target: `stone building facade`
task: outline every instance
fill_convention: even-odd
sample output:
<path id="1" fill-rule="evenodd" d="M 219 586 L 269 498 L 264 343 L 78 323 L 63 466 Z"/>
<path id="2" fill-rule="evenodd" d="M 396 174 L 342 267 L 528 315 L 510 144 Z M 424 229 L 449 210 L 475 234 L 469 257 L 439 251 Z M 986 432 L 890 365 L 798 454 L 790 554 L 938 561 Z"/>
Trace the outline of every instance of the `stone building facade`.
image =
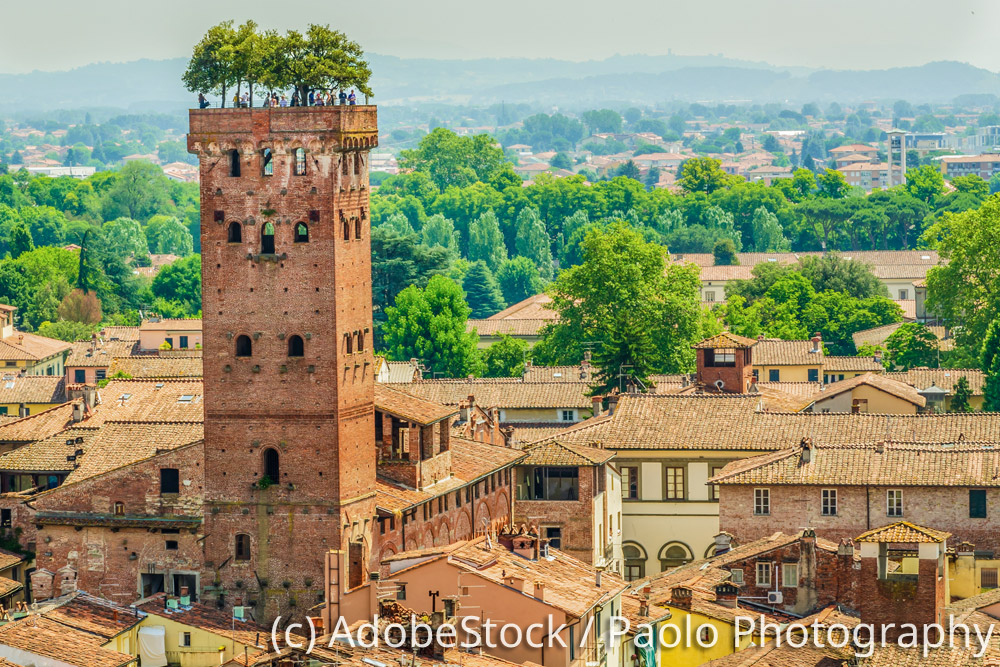
<path id="1" fill-rule="evenodd" d="M 191 110 L 188 150 L 200 159 L 205 405 L 205 570 L 217 583 L 216 598 L 238 589 L 238 582 L 260 595 L 265 617 L 289 613 L 300 601 L 315 604 L 314 588 L 323 578 L 323 553 L 331 549 L 348 551 L 345 585 L 362 584 L 371 552 L 375 493 L 371 268 L 367 152 L 377 144 L 377 115 L 373 106 Z"/>

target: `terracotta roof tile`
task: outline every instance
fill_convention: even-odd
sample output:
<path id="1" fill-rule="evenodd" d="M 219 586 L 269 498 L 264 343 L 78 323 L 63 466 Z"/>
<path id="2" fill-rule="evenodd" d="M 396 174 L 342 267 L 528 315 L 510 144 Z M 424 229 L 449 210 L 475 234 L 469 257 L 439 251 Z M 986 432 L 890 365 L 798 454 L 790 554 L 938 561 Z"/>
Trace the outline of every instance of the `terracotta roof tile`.
<path id="1" fill-rule="evenodd" d="M 423 425 L 430 425 L 453 416 L 458 413 L 457 409 L 417 397 L 405 391 L 382 384 L 376 384 L 374 394 L 375 408 L 410 422 Z"/>
<path id="2" fill-rule="evenodd" d="M 556 440 L 551 440 L 546 442 L 526 446 L 523 450 L 528 456 L 519 464 L 538 466 L 571 466 L 582 467 L 599 465 L 605 463 L 616 455 L 612 451 L 575 444 L 561 442 Z"/>
<path id="3" fill-rule="evenodd" d="M 77 667 L 120 667 L 136 662 L 135 657 L 100 647 L 105 641 L 94 634 L 71 629 L 63 625 L 36 615 L 31 615 L 20 620 L 0 626 L 0 644 L 23 650 L 25 652 L 59 661 Z"/>
<path id="4" fill-rule="evenodd" d="M 88 423 L 100 424 L 106 421 L 202 422 L 204 418 L 203 393 L 202 379 L 113 379 L 99 393 L 100 401 Z"/>
<path id="5" fill-rule="evenodd" d="M 979 369 L 943 369 L 913 368 L 908 371 L 888 373 L 887 376 L 907 383 L 913 386 L 918 390 L 923 390 L 933 385 L 946 390 L 950 393 L 954 391 L 954 386 L 960 377 L 967 377 L 972 395 L 982 395 L 985 381 L 984 373 Z"/>
<path id="6" fill-rule="evenodd" d="M 203 438 L 203 426 L 201 422 L 106 422 L 85 450 L 83 457 L 76 462 L 80 465 L 68 475 L 64 484 L 71 484 L 154 456 L 160 453 L 199 441 Z"/>
<path id="7" fill-rule="evenodd" d="M 818 444 L 862 444 L 886 440 L 926 442 L 956 442 L 960 440 L 986 442 L 1000 442 L 1000 413 L 956 413 L 909 415 L 850 414 L 842 413 L 781 413 L 760 411 L 761 397 L 757 395 L 704 394 L 690 395 L 625 394 L 620 397 L 614 415 L 591 418 L 553 434 L 548 438 L 611 449 L 722 450 L 767 451 L 797 446 L 803 437 L 810 437 Z"/>
<path id="8" fill-rule="evenodd" d="M 906 401 L 920 407 L 924 407 L 926 400 L 912 385 L 906 383 L 885 375 L 870 373 L 865 373 L 854 377 L 825 385 L 822 389 L 810 397 L 811 402 L 819 401 L 851 391 L 861 386 L 868 386 Z"/>
<path id="9" fill-rule="evenodd" d="M 232 614 L 198 602 L 175 609 L 167 608 L 167 596 L 163 593 L 159 593 L 135 605 L 139 611 L 210 632 L 226 639 L 231 638 L 240 643 L 250 646 L 265 647 L 264 643 L 269 635 L 268 630 L 251 622 L 234 620 Z"/>
<path id="10" fill-rule="evenodd" d="M 99 340 L 96 345 L 91 341 L 81 341 L 72 343 L 72 348 L 70 354 L 65 363 L 65 367 L 108 367 L 115 358 L 132 355 L 136 346 L 136 341 L 130 340 Z"/>
<path id="11" fill-rule="evenodd" d="M 113 376 L 118 373 L 123 373 L 136 379 L 196 378 L 202 377 L 203 371 L 203 362 L 201 356 L 172 356 L 128 356 L 116 358 L 111 364 L 108 370 L 108 377 Z"/>
<path id="12" fill-rule="evenodd" d="M 109 326 L 102 329 L 101 336 L 106 340 L 112 341 L 116 340 L 137 342 L 139 339 L 139 327 L 125 326 Z"/>
<path id="13" fill-rule="evenodd" d="M 951 533 L 925 528 L 905 521 L 901 521 L 883 527 L 870 530 L 855 538 L 858 542 L 903 544 L 920 543 L 941 543 L 951 536 Z"/>
<path id="14" fill-rule="evenodd" d="M 824 356 L 823 361 L 823 373 L 848 372 L 869 372 L 880 373 L 884 372 L 884 368 L 872 357 L 850 356 Z"/>
<path id="15" fill-rule="evenodd" d="M 8 569 L 25 561 L 25 557 L 4 549 L 0 549 L 0 571 Z"/>
<path id="16" fill-rule="evenodd" d="M 753 365 L 758 366 L 803 365 L 823 366 L 824 356 L 821 351 L 813 352 L 813 343 L 808 340 L 794 340 L 766 339 L 758 342 L 753 349 L 752 356 Z"/>
<path id="17" fill-rule="evenodd" d="M 488 320 L 524 319 L 535 320 L 535 319 L 552 320 L 558 319 L 558 313 L 546 306 L 552 302 L 551 297 L 543 293 L 529 297 L 493 315 Z"/>
<path id="18" fill-rule="evenodd" d="M 699 349 L 712 349 L 716 348 L 739 349 L 752 347 L 758 343 L 758 340 L 738 335 L 726 331 L 692 345 L 692 348 Z"/>
<path id="19" fill-rule="evenodd" d="M 1000 487 L 997 472 L 1000 468 L 1000 449 L 995 445 L 948 441 L 939 439 L 933 442 L 904 443 L 900 442 L 853 445 L 814 445 L 809 462 L 802 462 L 801 448 L 795 447 L 732 462 L 710 479 L 709 483 L 730 484 L 803 485 L 839 485 L 844 486 L 874 484 L 904 486 Z M 1000 443 L 1000 437 L 995 432 L 994 436 Z"/>
<path id="20" fill-rule="evenodd" d="M 26 417 L 7 422 L 0 423 L 0 442 L 15 443 L 19 442 L 25 443 L 49 437 L 63 430 L 72 423 L 73 411 L 73 405 L 80 401 L 72 401 L 64 404 L 50 408 Z"/>
<path id="21" fill-rule="evenodd" d="M 110 640 L 141 622 L 142 618 L 136 614 L 134 610 L 83 592 L 78 592 L 67 600 L 50 609 L 41 611 L 41 615 L 48 620 Z"/>
<path id="22" fill-rule="evenodd" d="M 525 382 L 518 378 L 477 378 L 471 379 L 423 380 L 408 384 L 393 385 L 411 394 L 443 405 L 457 405 L 472 395 L 478 405 L 505 409 L 534 408 L 590 408 L 593 402 L 587 394 L 591 388 L 587 382 Z"/>
<path id="23" fill-rule="evenodd" d="M 543 326 L 553 323 L 553 318 L 548 319 L 505 319 L 501 320 L 481 319 L 477 320 L 471 319 L 467 321 L 467 331 L 475 331 L 481 336 L 497 336 L 504 334 L 516 337 L 521 336 L 539 336 Z"/>
<path id="24" fill-rule="evenodd" d="M 29 333 L 16 332 L 12 335 L 0 340 L 0 360 L 17 360 L 38 361 L 43 360 L 70 349 L 71 345 L 64 341 L 52 339 Z"/>
<path id="25" fill-rule="evenodd" d="M 523 378 L 524 382 L 591 382 L 594 375 L 594 369 L 591 365 L 563 366 L 538 366 L 530 364 L 524 368 Z"/>
<path id="26" fill-rule="evenodd" d="M 99 427 L 93 426 L 78 427 L 73 426 L 46 438 L 32 442 L 0 456 L 0 470 L 33 473 L 46 473 L 69 472 L 73 470 L 74 463 L 66 460 L 68 455 L 75 455 L 76 449 L 87 449 L 93 439 L 100 431 Z M 73 444 L 66 444 L 71 440 Z"/>
<path id="27" fill-rule="evenodd" d="M 916 280 L 925 278 L 929 269 L 938 264 L 939 256 L 937 252 L 932 250 L 906 250 L 904 251 L 857 251 L 840 253 L 841 257 L 871 265 L 874 275 L 881 279 L 905 279 Z M 759 263 L 796 264 L 801 257 L 822 256 L 822 252 L 801 252 L 799 253 L 738 253 L 738 265 L 727 267 L 714 267 L 715 257 L 710 253 L 693 253 L 672 255 L 672 261 L 683 263 L 693 263 L 703 268 L 718 268 L 721 272 L 713 279 L 718 280 L 745 277 L 750 277 L 750 270 Z M 702 272 L 702 279 L 707 280 L 706 273 Z"/>
<path id="28" fill-rule="evenodd" d="M 144 320 L 139 328 L 140 332 L 145 331 L 202 331 L 202 319 L 170 319 Z"/>
<path id="29" fill-rule="evenodd" d="M 65 382 L 64 376 L 29 375 L 25 376 L 0 379 L 0 404 L 16 403 L 61 404 L 66 401 Z"/>

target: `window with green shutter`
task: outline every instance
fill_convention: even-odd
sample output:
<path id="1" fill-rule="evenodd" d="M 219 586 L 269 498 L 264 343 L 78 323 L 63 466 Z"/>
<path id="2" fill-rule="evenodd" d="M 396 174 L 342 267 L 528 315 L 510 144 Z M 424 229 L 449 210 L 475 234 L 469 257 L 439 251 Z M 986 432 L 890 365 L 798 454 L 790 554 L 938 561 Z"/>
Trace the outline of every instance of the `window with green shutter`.
<path id="1" fill-rule="evenodd" d="M 969 492 L 969 518 L 987 518 L 986 491 L 981 489 L 971 489 Z"/>

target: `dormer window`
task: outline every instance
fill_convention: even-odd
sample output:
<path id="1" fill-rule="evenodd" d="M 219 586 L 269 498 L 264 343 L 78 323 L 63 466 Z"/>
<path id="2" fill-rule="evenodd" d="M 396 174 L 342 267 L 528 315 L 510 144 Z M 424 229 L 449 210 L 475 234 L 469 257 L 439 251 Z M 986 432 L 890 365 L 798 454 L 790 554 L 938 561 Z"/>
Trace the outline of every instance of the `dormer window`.
<path id="1" fill-rule="evenodd" d="M 736 353 L 734 349 L 707 349 L 705 352 L 705 365 L 708 367 L 731 367 L 735 366 Z"/>

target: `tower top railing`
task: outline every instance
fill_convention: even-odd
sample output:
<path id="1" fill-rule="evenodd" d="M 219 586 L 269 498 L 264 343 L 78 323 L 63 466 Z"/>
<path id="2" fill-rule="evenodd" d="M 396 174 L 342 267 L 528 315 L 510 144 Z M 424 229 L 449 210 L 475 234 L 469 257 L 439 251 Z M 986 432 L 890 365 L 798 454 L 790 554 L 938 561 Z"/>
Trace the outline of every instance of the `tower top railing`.
<path id="1" fill-rule="evenodd" d="M 208 107 L 200 109 L 191 109 L 189 113 L 189 135 L 243 134 L 255 135 L 292 132 L 377 132 L 377 107 L 373 105 L 338 105 L 334 106 L 258 107 Z"/>

